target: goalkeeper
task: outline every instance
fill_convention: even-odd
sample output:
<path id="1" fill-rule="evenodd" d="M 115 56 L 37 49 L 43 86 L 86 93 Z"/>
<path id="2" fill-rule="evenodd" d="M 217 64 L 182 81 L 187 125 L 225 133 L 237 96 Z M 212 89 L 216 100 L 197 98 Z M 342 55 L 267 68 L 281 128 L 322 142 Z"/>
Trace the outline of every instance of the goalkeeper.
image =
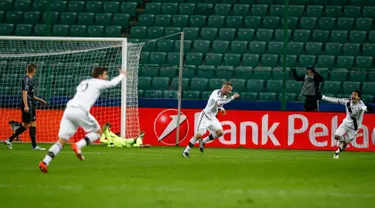
<path id="1" fill-rule="evenodd" d="M 136 147 L 141 148 L 150 147 L 150 145 L 144 145 L 143 142 L 144 135 L 144 131 L 141 131 L 138 137 L 136 138 L 128 138 L 130 139 L 123 138 L 117 135 L 111 131 L 111 124 L 108 122 L 102 126 L 102 129 L 103 133 L 100 139 L 100 142 L 104 144 L 108 145 L 108 147 L 128 147 L 128 148 L 132 147 Z"/>

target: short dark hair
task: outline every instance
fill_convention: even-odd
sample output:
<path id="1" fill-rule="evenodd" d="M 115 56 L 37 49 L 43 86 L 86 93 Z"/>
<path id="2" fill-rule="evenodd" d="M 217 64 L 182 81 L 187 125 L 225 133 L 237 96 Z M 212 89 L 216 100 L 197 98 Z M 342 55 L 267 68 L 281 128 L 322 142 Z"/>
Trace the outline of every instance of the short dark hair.
<path id="1" fill-rule="evenodd" d="M 352 92 L 356 92 L 359 98 L 360 97 L 361 99 L 362 95 L 362 92 L 359 90 L 355 90 Z"/>
<path id="2" fill-rule="evenodd" d="M 27 67 L 27 73 L 34 73 L 37 67 L 35 64 L 28 64 Z"/>
<path id="3" fill-rule="evenodd" d="M 106 72 L 108 71 L 106 67 L 97 66 L 99 67 L 95 67 L 92 73 L 92 77 L 95 78 L 97 78 L 105 72 Z"/>
<path id="4" fill-rule="evenodd" d="M 231 86 L 233 86 L 232 82 L 226 81 L 222 84 L 224 85 Z"/>

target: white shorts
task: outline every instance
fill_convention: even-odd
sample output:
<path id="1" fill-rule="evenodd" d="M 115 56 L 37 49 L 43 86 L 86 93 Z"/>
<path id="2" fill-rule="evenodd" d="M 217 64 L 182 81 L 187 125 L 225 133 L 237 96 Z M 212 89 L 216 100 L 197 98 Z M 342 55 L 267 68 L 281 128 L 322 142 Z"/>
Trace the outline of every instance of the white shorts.
<path id="1" fill-rule="evenodd" d="M 218 130 L 223 130 L 222 126 L 217 118 L 212 118 L 212 119 L 207 117 L 203 111 L 200 114 L 198 122 L 197 130 L 198 128 L 197 134 L 201 135 L 205 134 L 207 130 L 209 130 L 211 134 L 212 133 L 216 132 Z"/>
<path id="2" fill-rule="evenodd" d="M 87 112 L 80 108 L 69 107 L 65 109 L 63 116 L 61 120 L 59 132 L 58 134 L 59 138 L 65 139 L 68 140 L 75 134 L 79 126 L 83 128 L 85 132 L 97 132 L 100 128 L 100 126 L 96 119 L 88 112 Z"/>
<path id="3" fill-rule="evenodd" d="M 358 130 L 355 130 L 348 127 L 342 123 L 338 128 L 334 134 L 341 137 L 340 141 L 344 141 L 345 143 L 349 143 L 353 141 L 355 138 L 358 132 Z"/>

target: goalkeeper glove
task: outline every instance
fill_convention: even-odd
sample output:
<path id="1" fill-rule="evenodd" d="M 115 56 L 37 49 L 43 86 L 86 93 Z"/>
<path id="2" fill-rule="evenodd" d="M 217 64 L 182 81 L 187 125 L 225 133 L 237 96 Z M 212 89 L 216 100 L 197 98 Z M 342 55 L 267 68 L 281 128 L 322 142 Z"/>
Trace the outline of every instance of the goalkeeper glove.
<path id="1" fill-rule="evenodd" d="M 108 146 L 112 148 L 114 147 L 114 143 L 112 141 L 111 144 L 110 142 Z"/>

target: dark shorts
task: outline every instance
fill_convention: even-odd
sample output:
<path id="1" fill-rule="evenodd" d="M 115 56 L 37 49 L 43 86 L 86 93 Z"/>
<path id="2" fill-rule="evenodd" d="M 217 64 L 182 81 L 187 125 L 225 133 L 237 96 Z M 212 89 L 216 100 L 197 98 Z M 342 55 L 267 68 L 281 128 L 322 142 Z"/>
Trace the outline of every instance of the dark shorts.
<path id="1" fill-rule="evenodd" d="M 307 96 L 305 102 L 305 106 L 304 104 L 305 111 L 318 111 L 318 101 L 315 96 Z"/>
<path id="2" fill-rule="evenodd" d="M 36 113 L 35 108 L 29 108 L 29 112 L 25 112 L 23 107 L 22 109 L 21 107 L 22 115 L 22 122 L 26 123 L 30 123 L 31 122 L 36 121 Z"/>

